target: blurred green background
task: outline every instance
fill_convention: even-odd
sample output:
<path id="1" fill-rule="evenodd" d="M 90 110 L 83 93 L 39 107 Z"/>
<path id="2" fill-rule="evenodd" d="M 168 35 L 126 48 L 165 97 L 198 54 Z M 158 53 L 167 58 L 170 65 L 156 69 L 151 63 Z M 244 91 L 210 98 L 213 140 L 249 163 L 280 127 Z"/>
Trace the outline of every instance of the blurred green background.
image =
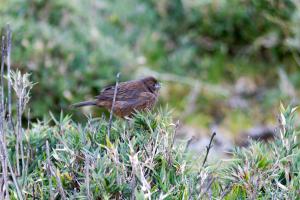
<path id="1" fill-rule="evenodd" d="M 275 124 L 274 117 L 277 113 L 279 102 L 298 104 L 299 93 L 297 89 L 300 85 L 300 3 L 296 0 L 141 0 L 50 0 L 0 0 L 0 27 L 5 27 L 6 23 L 10 24 L 13 31 L 12 64 L 14 68 L 19 68 L 32 74 L 32 80 L 38 83 L 32 91 L 31 110 L 31 118 L 35 119 L 48 115 L 50 111 L 58 115 L 62 109 L 65 113 L 73 113 L 74 119 L 83 120 L 85 114 L 93 112 L 94 116 L 101 116 L 100 109 L 69 110 L 69 104 L 92 98 L 106 85 L 114 82 L 117 72 L 121 72 L 122 81 L 137 78 L 151 74 L 157 76 L 163 84 L 161 92 L 160 104 L 174 110 L 174 117 L 179 119 L 190 131 L 207 132 L 215 125 L 221 127 L 223 134 L 238 134 L 246 129 L 260 125 Z"/>

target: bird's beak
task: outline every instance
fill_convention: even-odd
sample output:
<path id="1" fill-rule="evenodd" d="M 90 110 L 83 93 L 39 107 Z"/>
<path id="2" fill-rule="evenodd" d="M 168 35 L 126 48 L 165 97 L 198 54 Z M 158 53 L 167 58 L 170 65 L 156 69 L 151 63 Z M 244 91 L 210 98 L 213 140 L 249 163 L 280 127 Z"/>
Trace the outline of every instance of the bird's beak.
<path id="1" fill-rule="evenodd" d="M 156 83 L 155 85 L 155 89 L 160 89 L 161 87 L 160 83 Z"/>

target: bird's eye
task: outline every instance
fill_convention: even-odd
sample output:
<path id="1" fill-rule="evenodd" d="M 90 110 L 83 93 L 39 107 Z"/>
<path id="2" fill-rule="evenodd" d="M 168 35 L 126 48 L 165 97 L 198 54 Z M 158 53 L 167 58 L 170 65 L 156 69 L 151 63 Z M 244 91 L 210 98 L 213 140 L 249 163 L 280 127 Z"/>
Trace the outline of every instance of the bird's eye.
<path id="1" fill-rule="evenodd" d="M 154 86 L 155 89 L 160 89 L 160 87 L 161 87 L 159 83 L 155 83 Z"/>

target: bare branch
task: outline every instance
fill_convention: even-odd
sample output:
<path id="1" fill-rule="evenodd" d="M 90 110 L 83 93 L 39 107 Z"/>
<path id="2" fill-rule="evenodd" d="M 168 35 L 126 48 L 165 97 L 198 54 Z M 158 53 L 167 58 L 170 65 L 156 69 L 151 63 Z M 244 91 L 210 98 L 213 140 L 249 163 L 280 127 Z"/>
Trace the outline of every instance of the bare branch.
<path id="1" fill-rule="evenodd" d="M 214 138 L 216 135 L 216 133 L 214 132 L 211 137 L 209 144 L 206 148 L 207 152 L 206 150 L 206 153 L 202 166 L 203 168 L 205 164 L 206 163 L 209 152 L 212 146 L 212 142 Z"/>
<path id="2" fill-rule="evenodd" d="M 112 123 L 112 119 L 114 110 L 115 102 L 117 94 L 117 90 L 119 82 L 120 73 L 118 73 L 116 77 L 116 81 L 114 93 L 112 105 L 110 113 L 110 115 L 108 127 L 108 139 L 110 136 L 110 132 Z"/>

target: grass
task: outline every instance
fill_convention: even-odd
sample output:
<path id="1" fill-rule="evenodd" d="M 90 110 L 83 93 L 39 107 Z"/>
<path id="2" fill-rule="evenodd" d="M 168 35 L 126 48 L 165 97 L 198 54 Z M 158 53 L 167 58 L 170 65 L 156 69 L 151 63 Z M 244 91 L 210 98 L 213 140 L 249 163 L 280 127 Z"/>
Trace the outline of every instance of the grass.
<path id="1" fill-rule="evenodd" d="M 299 189 L 299 180 L 298 172 L 300 151 L 295 138 L 298 132 L 293 128 L 293 120 L 295 109 L 287 108 L 281 113 L 280 135 L 273 143 L 267 143 L 253 142 L 248 148 L 236 149 L 229 160 L 223 160 L 217 163 L 208 163 L 202 166 L 205 155 L 190 155 L 185 149 L 185 144 L 174 143 L 175 125 L 172 121 L 171 113 L 166 110 L 160 110 L 154 113 L 138 113 L 131 121 L 113 120 L 110 139 L 107 135 L 108 120 L 102 118 L 96 119 L 88 118 L 86 124 L 79 124 L 73 121 L 70 116 L 61 115 L 58 120 L 53 117 L 51 121 L 31 124 L 31 128 L 24 131 L 23 147 L 25 152 L 26 176 L 22 173 L 17 178 L 24 199 L 47 199 L 51 196 L 55 199 L 83 199 L 195 199 L 201 198 L 206 199 L 213 198 L 219 200 L 222 196 L 226 199 L 290 199 L 294 197 Z M 6 139 L 9 158 L 16 172 L 15 146 L 17 141 L 15 135 L 9 135 Z M 10 199 L 15 199 L 19 198 L 14 184 L 9 180 Z"/>

